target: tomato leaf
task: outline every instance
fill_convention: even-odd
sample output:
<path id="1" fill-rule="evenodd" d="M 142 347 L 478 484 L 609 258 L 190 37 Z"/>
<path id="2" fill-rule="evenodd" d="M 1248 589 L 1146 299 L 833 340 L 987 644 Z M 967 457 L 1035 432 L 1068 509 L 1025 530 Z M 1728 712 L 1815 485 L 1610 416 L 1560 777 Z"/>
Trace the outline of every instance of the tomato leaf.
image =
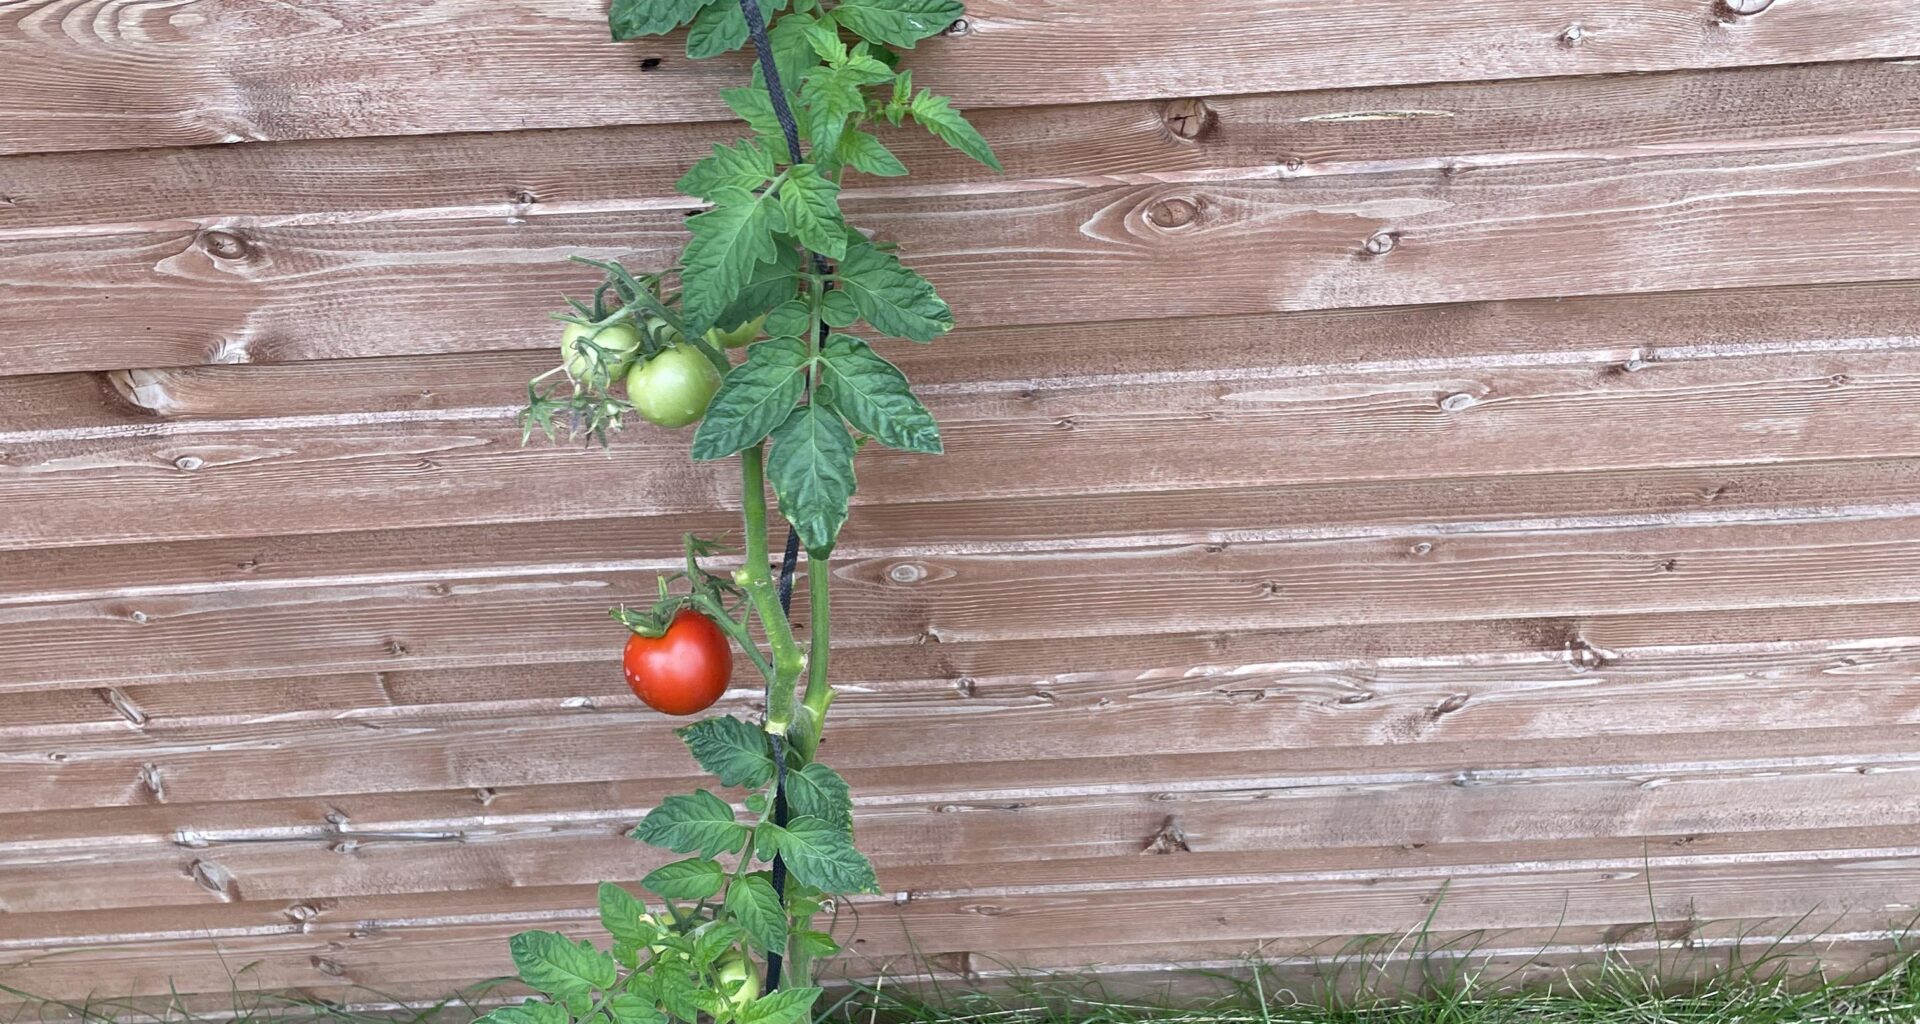
<path id="1" fill-rule="evenodd" d="M 584 940 L 577 943 L 555 932 L 530 931 L 517 934 L 510 939 L 510 951 L 521 981 L 536 990 L 564 999 L 571 996 L 588 995 L 592 990 L 611 988 L 618 979 L 617 965 L 611 956 Z"/>
<path id="2" fill-rule="evenodd" d="M 909 171 L 899 160 L 875 135 L 855 129 L 846 132 L 840 142 L 838 156 L 841 162 L 863 173 L 882 177 L 903 176 Z"/>
<path id="3" fill-rule="evenodd" d="M 644 903 L 623 888 L 610 882 L 602 882 L 598 891 L 598 901 L 602 924 L 616 942 L 636 946 L 644 946 L 654 941 L 660 931 L 656 926 L 641 919 L 649 913 Z"/>
<path id="4" fill-rule="evenodd" d="M 787 337 L 804 338 L 811 326 L 811 312 L 807 301 L 794 298 L 773 309 L 764 325 L 764 329 L 771 338 Z"/>
<path id="5" fill-rule="evenodd" d="M 767 183 L 777 172 L 772 154 L 755 139 L 742 139 L 733 145 L 715 144 L 712 155 L 695 163 L 676 185 L 682 193 L 708 199 L 717 188 L 729 187 L 756 190 Z"/>
<path id="6" fill-rule="evenodd" d="M 619 41 L 647 35 L 657 35 L 669 32 L 685 24 L 715 0 L 612 0 L 609 11 L 609 25 L 613 39 Z"/>
<path id="7" fill-rule="evenodd" d="M 748 41 L 749 31 L 743 11 L 735 0 L 721 0 L 699 10 L 687 35 L 687 55 L 694 60 L 705 59 L 741 48 Z M 786 0 L 758 0 L 763 18 L 770 18 L 774 11 L 784 8 Z"/>
<path id="8" fill-rule="evenodd" d="M 862 37 L 877 43 L 911 49 L 919 41 L 943 32 L 964 14 L 964 5 L 958 0 L 843 0 L 834 10 L 835 19 Z"/>
<path id="9" fill-rule="evenodd" d="M 878 892 L 877 881 L 871 862 L 854 847 L 850 833 L 821 818 L 809 816 L 798 816 L 789 821 L 788 825 L 776 832 L 777 843 L 783 860 L 794 878 L 828 892 Z"/>
<path id="10" fill-rule="evenodd" d="M 923 89 L 912 102 L 910 110 L 913 119 L 950 146 L 959 150 L 976 161 L 996 171 L 1003 171 L 1002 166 L 985 139 L 960 112 L 952 108 L 948 97 L 936 95 Z"/>
<path id="11" fill-rule="evenodd" d="M 713 208 L 685 221 L 693 236 L 682 253 L 682 301 L 689 337 L 703 335 L 746 285 L 757 265 L 776 261 L 778 248 L 773 233 L 784 228 L 784 219 L 772 198 L 737 187 L 722 187 L 712 190 Z"/>
<path id="12" fill-rule="evenodd" d="M 782 129 L 772 105 L 771 99 L 765 88 L 743 87 L 723 90 L 719 94 L 734 113 L 745 120 L 778 164 L 787 162 L 789 154 Z M 804 121 L 800 126 L 804 132 Z"/>
<path id="13" fill-rule="evenodd" d="M 810 404 L 794 408 L 784 422 L 772 432 L 773 448 L 767 462 L 767 473 L 778 499 L 780 512 L 797 531 L 809 552 L 830 552 L 848 513 L 848 504 L 855 489 L 854 444 L 838 414 L 821 405 Z"/>
<path id="14" fill-rule="evenodd" d="M 768 32 L 774 59 L 775 67 L 784 90 L 791 96 L 797 88 L 803 77 L 818 61 L 809 38 L 810 32 L 819 24 L 812 18 L 799 13 L 778 19 Z M 754 69 L 754 86 L 764 92 L 766 84 L 757 62 Z"/>
<path id="15" fill-rule="evenodd" d="M 694 939 L 692 950 L 694 962 L 702 967 L 714 962 L 746 934 L 738 925 L 724 921 L 716 921 L 702 927 Z"/>
<path id="16" fill-rule="evenodd" d="M 916 341 L 931 341 L 952 329 L 953 319 L 951 310 L 924 278 L 904 266 L 892 255 L 869 243 L 850 244 L 846 255 L 839 265 L 838 281 L 861 315 L 878 330 L 890 335 Z"/>
<path id="17" fill-rule="evenodd" d="M 739 851 L 751 833 L 750 829 L 737 821 L 730 806 L 706 790 L 699 790 L 694 793 L 668 796 L 644 818 L 631 834 L 635 839 L 678 853 L 688 854 L 695 853 L 707 857 Z"/>
<path id="18" fill-rule="evenodd" d="M 569 1017 L 562 1007 L 543 1001 L 529 1000 L 517 1005 L 500 1007 L 481 1017 L 475 1024 L 568 1024 Z"/>
<path id="19" fill-rule="evenodd" d="M 676 730 L 676 734 L 687 746 L 695 759 L 703 769 L 716 776 L 722 786 L 759 788 L 772 779 L 775 768 L 765 731 L 731 716 L 715 716 Z M 758 344 L 754 349 L 772 348 L 777 342 Z M 804 360 L 806 347 L 800 345 L 799 354 Z M 709 421 L 713 413 L 709 406 Z"/>
<path id="20" fill-rule="evenodd" d="M 605 1008 L 608 1015 L 615 1024 L 664 1024 L 667 1018 L 654 1004 L 636 995 L 628 993 L 617 993 L 608 999 Z"/>
<path id="21" fill-rule="evenodd" d="M 825 154 L 837 153 L 839 140 L 845 129 L 849 118 L 864 112 L 867 103 L 860 89 L 860 76 L 833 67 L 817 67 L 804 78 L 799 92 L 806 110 L 806 122 L 814 148 Z"/>
<path id="22" fill-rule="evenodd" d="M 859 319 L 860 312 L 852 297 L 845 290 L 830 290 L 824 295 L 822 303 L 822 318 L 825 323 L 836 328 L 849 326 Z"/>
<path id="23" fill-rule="evenodd" d="M 697 460 L 723 459 L 763 440 L 793 413 L 796 403 L 805 390 L 806 370 L 810 357 L 806 343 L 797 338 L 785 337 L 749 345 L 746 360 L 727 374 L 696 431 L 692 446 L 692 457 Z M 702 760 L 703 767 L 722 775 L 722 785 L 761 785 L 772 775 L 772 760 L 763 753 L 766 775 L 755 782 L 728 782 L 725 775 Z M 764 749 L 764 733 L 744 724 L 760 738 Z"/>
<path id="24" fill-rule="evenodd" d="M 839 952 L 840 946 L 828 933 L 811 930 L 803 930 L 795 933 L 794 938 L 802 952 L 812 959 L 819 960 L 828 958 Z"/>
<path id="25" fill-rule="evenodd" d="M 826 401 L 835 408 L 855 430 L 868 434 L 896 449 L 936 454 L 943 451 L 937 423 L 921 402 L 914 396 L 903 372 L 875 351 L 863 340 L 846 334 L 834 334 L 822 349 Z"/>
<path id="26" fill-rule="evenodd" d="M 816 817 L 850 832 L 852 827 L 852 804 L 849 785 L 838 773 L 820 762 L 811 762 L 787 775 L 786 795 L 791 814 L 796 817 Z"/>
<path id="27" fill-rule="evenodd" d="M 737 296 L 717 318 L 712 326 L 727 330 L 736 328 L 793 296 L 797 288 L 800 259 L 797 250 L 788 245 L 780 244 L 774 262 L 757 264 Z"/>
<path id="28" fill-rule="evenodd" d="M 786 988 L 761 997 L 741 1009 L 737 1019 L 739 1024 L 798 1024 L 809 1019 L 811 1008 L 822 992 L 821 988 L 813 987 L 799 988 Z"/>
<path id="29" fill-rule="evenodd" d="M 700 983 L 683 960 L 680 964 L 657 968 L 657 992 L 660 1002 L 673 1017 L 690 1022 L 696 1021 L 703 1008 L 700 998 L 701 990 Z"/>
<path id="30" fill-rule="evenodd" d="M 742 878 L 727 889 L 724 906 L 757 947 L 764 951 L 785 952 L 788 917 L 771 883 L 765 876 L 754 874 Z"/>
<path id="31" fill-rule="evenodd" d="M 643 886 L 662 897 L 671 900 L 703 900 L 719 892 L 725 882 L 725 872 L 719 864 L 711 859 L 693 858 L 665 865 L 651 872 L 640 881 Z"/>
<path id="32" fill-rule="evenodd" d="M 837 202 L 838 185 L 820 174 L 812 164 L 801 163 L 792 167 L 779 190 L 779 198 L 791 233 L 807 248 L 833 259 L 840 259 L 845 253 L 847 242 L 846 224 Z"/>

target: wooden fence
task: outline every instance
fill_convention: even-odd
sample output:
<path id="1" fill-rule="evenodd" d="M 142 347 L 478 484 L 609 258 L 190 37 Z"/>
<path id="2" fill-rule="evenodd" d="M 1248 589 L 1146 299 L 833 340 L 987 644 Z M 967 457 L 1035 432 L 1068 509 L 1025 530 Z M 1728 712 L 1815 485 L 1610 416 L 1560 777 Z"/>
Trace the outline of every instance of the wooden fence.
<path id="1" fill-rule="evenodd" d="M 998 178 L 902 133 L 909 183 L 854 183 L 846 204 L 935 279 L 965 326 L 938 345 L 896 347 L 947 428 L 944 458 L 871 453 L 835 587 L 847 634 L 830 759 L 850 776 L 887 895 L 857 903 L 849 970 L 905 969 L 910 942 L 940 970 L 989 977 L 1011 965 L 1128 967 L 1333 952 L 1345 937 L 1431 925 L 1433 939 L 1575 959 L 1682 939 L 1712 957 L 1797 928 L 1838 964 L 1882 950 L 1920 895 L 1920 61 L 1920 7 L 1909 0 L 976 0 L 966 20 L 913 55 L 917 75 L 970 107 L 1009 168 Z M 648 264 L 673 250 L 687 205 L 670 182 L 729 126 L 714 95 L 745 63 L 685 61 L 679 40 L 609 44 L 598 0 L 0 0 L 0 885 L 0 985 L 66 998 L 289 987 L 322 996 L 425 998 L 507 970 L 505 935 L 529 926 L 590 932 L 593 882 L 636 879 L 658 861 L 619 833 L 693 772 L 665 721 L 624 695 L 607 606 L 645 595 L 684 532 L 731 524 L 737 482 L 685 459 L 686 435 L 632 432 L 606 451 L 521 443 L 512 411 L 556 339 L 543 314 L 591 283 L 572 251 Z"/>

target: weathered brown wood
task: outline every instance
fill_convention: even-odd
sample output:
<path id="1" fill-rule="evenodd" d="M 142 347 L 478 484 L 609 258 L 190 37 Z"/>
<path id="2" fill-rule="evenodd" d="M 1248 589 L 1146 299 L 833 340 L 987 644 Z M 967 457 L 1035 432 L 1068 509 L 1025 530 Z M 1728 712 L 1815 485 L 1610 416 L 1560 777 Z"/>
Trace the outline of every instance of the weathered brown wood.
<path id="1" fill-rule="evenodd" d="M 1448 878 L 1267 881 L 1061 893 L 972 892 L 895 904 L 888 898 L 855 901 L 860 923 L 843 966 L 904 957 L 910 936 L 942 935 L 939 946 L 915 945 L 922 954 L 965 952 L 987 961 L 1029 950 L 1083 946 L 1096 933 L 1110 943 L 1245 942 L 1278 957 L 1311 951 L 1333 936 L 1407 932 L 1432 915 L 1437 942 L 1458 943 L 1466 933 L 1529 929 L 1513 938 L 1546 937 L 1545 921 L 1560 921 L 1554 932 L 1564 942 L 1601 944 L 1650 933 L 1649 916 L 1708 941 L 1739 936 L 1769 920 L 1777 935 L 1815 903 L 1833 908 L 1821 917 L 1836 936 L 1869 931 L 1885 934 L 1901 919 L 1916 868 L 1910 859 L 1866 856 L 1856 860 L 1806 860 L 1756 864 L 1659 867 L 1651 879 L 1644 869 L 1539 866 L 1518 870 L 1461 871 Z M 114 995 L 99 979 L 139 991 L 163 990 L 168 974 L 181 991 L 226 990 L 230 962 L 258 964 L 257 982 L 274 988 L 348 981 L 364 985 L 485 977 L 508 972 L 502 932 L 538 926 L 589 937 L 597 932 L 590 888 L 554 888 L 312 902 L 290 917 L 283 906 L 247 904 L 102 913 L 16 914 L 0 920 L 0 963 L 32 960 L 22 943 L 59 942 L 75 951 L 26 963 L 11 973 L 15 986 Z"/>
<path id="2" fill-rule="evenodd" d="M 834 569 L 851 644 L 939 644 L 1395 623 L 1416 623 L 1844 605 L 1914 601 L 1920 545 L 1913 518 L 1685 527 L 1387 537 L 1039 553 L 985 553 L 846 561 Z M 111 685 L 132 679 L 226 678 L 575 660 L 606 648 L 619 631 L 603 619 L 607 607 L 650 600 L 652 574 L 594 566 L 538 571 L 522 568 L 449 580 L 377 579 L 263 589 L 151 594 L 0 607 L 0 633 L 10 657 L 0 690 Z"/>
<path id="3" fill-rule="evenodd" d="M 1912 278 L 1920 258 L 1900 224 L 1920 207 L 1912 146 L 1884 145 L 1492 167 L 1452 173 L 1425 170 L 1270 181 L 1132 185 L 849 204 L 861 222 L 904 244 L 907 257 L 932 277 L 972 324 L 1036 324 L 1549 296 Z M 48 346 L 43 339 L 51 322 L 84 337 L 140 336 L 141 359 L 115 358 L 116 367 L 523 348 L 561 291 L 587 291 L 593 274 L 557 258 L 569 250 L 651 264 L 665 261 L 680 241 L 679 211 L 635 211 L 307 224 L 17 240 L 0 252 L 0 279 L 15 296 L 0 312 L 0 369 L 17 372 L 106 367 L 87 345 Z M 1019 268 L 1021 288 L 1005 288 L 1007 268 Z"/>
<path id="4" fill-rule="evenodd" d="M 368 11 L 336 0 L 256 13 L 241 23 L 208 10 L 86 2 L 76 10 L 45 0 L 27 0 L 0 19 L 0 52 L 17 75 L 1 114 L 0 153 L 699 120 L 728 116 L 716 93 L 742 80 L 743 61 L 688 62 L 678 36 L 620 45 L 607 43 L 601 9 L 545 0 L 438 2 Z M 971 106 L 1005 106 L 1296 89 L 1898 57 L 1920 48 L 1920 18 L 1901 0 L 1862 0 L 1844 9 L 1789 3 L 1755 17 L 1720 19 L 1690 0 L 1583 1 L 1550 9 L 1508 0 L 1470 6 L 1298 0 L 1280 5 L 1239 0 L 1196 7 L 1161 2 L 1033 5 L 1012 0 L 971 3 L 963 32 L 926 43 L 914 53 L 916 75 Z"/>
<path id="5" fill-rule="evenodd" d="M 1462 83 L 984 110 L 973 117 L 1006 166 L 1003 175 L 981 167 L 917 128 L 879 129 L 886 142 L 914 172 L 909 179 L 850 179 L 846 194 L 1029 190 L 1064 181 L 1180 180 L 1338 173 L 1395 167 L 1495 164 L 1513 160 L 1618 158 L 1651 152 L 1798 146 L 1908 137 L 1920 122 L 1920 73 L 1904 62 L 1849 62 L 1514 82 L 1497 89 Z M 684 168 L 742 129 L 734 122 L 366 139 L 0 157 L 0 192 L 13 202 L 0 210 L 0 239 L 217 223 L 230 227 L 461 211 L 522 215 L 654 198 L 667 205 Z"/>
<path id="6" fill-rule="evenodd" d="M 1905 348 L 1847 353 L 1803 353 L 1648 364 L 1485 367 L 1436 374 L 1424 367 L 1387 373 L 1114 384 L 929 396 L 943 423 L 947 453 L 938 460 L 879 450 L 863 461 L 861 503 L 1019 498 L 1520 473 L 1911 456 L 1920 438 L 1908 425 L 1920 386 L 1920 354 Z M 358 529 L 371 521 L 399 527 L 705 512 L 737 507 L 737 485 L 726 465 L 688 463 L 683 435 L 644 429 L 608 449 L 523 444 L 511 407 L 457 410 L 420 420 L 218 423 L 150 433 L 107 429 L 96 434 L 17 435 L 0 470 L 0 500 L 15 512 L 0 549 Z"/>

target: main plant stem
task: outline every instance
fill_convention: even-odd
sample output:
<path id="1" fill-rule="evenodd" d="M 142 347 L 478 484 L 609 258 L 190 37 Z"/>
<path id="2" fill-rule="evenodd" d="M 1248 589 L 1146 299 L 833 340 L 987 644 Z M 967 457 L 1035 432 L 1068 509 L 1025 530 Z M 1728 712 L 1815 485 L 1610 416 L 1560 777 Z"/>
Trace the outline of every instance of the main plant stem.
<path id="1" fill-rule="evenodd" d="M 795 641 L 792 628 L 781 607 L 770 569 L 766 527 L 767 516 L 765 490 L 764 442 L 742 452 L 743 509 L 746 533 L 746 560 L 735 581 L 745 589 L 766 634 L 772 653 L 773 676 L 769 681 L 765 731 L 777 735 L 785 735 L 792 723 L 796 685 L 807 661 Z"/>

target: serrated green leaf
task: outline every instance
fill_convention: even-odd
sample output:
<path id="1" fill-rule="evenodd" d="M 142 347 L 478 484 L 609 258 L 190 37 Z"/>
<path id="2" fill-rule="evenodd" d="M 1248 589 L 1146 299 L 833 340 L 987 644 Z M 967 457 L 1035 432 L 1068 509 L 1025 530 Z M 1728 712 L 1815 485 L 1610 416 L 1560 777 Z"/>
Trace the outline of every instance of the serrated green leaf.
<path id="1" fill-rule="evenodd" d="M 567 1013 L 562 1007 L 543 1001 L 530 1000 L 517 1005 L 499 1007 L 480 1018 L 474 1024 L 568 1024 L 569 1018 Z"/>
<path id="2" fill-rule="evenodd" d="M 692 457 L 697 460 L 723 459 L 759 442 L 789 417 L 806 386 L 806 369 L 811 357 L 806 343 L 797 338 L 785 337 L 752 344 L 747 351 L 747 360 L 730 371 L 711 401 L 692 442 Z M 727 782 L 723 774 L 722 785 L 764 785 L 774 769 L 771 757 L 765 753 L 765 733 L 739 722 L 740 728 L 754 733 L 765 769 L 753 782 Z M 760 765 L 742 763 L 730 775 L 738 778 L 747 767 L 758 771 Z M 733 737 L 744 746 L 744 732 Z"/>
<path id="3" fill-rule="evenodd" d="M 803 14 L 792 14 L 777 20 L 769 31 L 769 40 L 774 56 L 775 67 L 783 87 L 792 97 L 806 72 L 819 62 L 809 38 L 810 31 L 819 24 L 816 20 Z M 754 79 L 756 87 L 765 90 L 765 81 L 756 62 Z"/>
<path id="4" fill-rule="evenodd" d="M 695 163 L 676 185 L 682 193 L 708 199 L 718 188 L 738 188 L 754 191 L 767 183 L 777 172 L 772 154 L 756 139 L 743 139 L 732 145 L 716 144 L 711 155 Z"/>
<path id="5" fill-rule="evenodd" d="M 776 201 L 740 188 L 720 187 L 712 192 L 713 208 L 685 221 L 693 236 L 682 253 L 682 305 L 688 336 L 698 337 L 713 326 L 747 284 L 757 265 L 775 262 L 778 250 L 774 234 L 785 226 Z"/>
<path id="6" fill-rule="evenodd" d="M 841 38 L 837 29 L 832 23 L 815 22 L 807 31 L 806 38 L 811 50 L 820 60 L 831 63 L 845 60 L 848 55 L 848 48 Z"/>
<path id="7" fill-rule="evenodd" d="M 816 67 L 803 79 L 800 94 L 805 112 L 805 121 L 813 146 L 822 153 L 831 154 L 837 153 L 840 138 L 848 126 L 848 119 L 865 112 L 866 103 L 858 77 L 830 67 Z"/>
<path id="8" fill-rule="evenodd" d="M 789 337 L 804 338 L 812 325 L 810 307 L 806 300 L 792 299 L 773 309 L 764 325 L 764 329 L 771 338 Z"/>
<path id="9" fill-rule="evenodd" d="M 822 989 L 815 987 L 782 989 L 759 998 L 742 1009 L 738 1017 L 738 1024 L 799 1024 L 810 1019 L 812 1005 L 819 999 Z"/>
<path id="10" fill-rule="evenodd" d="M 871 862 L 853 846 L 851 834 L 828 821 L 813 816 L 800 816 L 792 819 L 776 836 L 783 861 L 794 878 L 828 892 L 877 892 L 877 882 Z"/>
<path id="11" fill-rule="evenodd" d="M 774 111 L 769 94 L 762 85 L 720 90 L 721 97 L 735 114 L 746 121 L 761 143 L 780 165 L 789 162 L 790 154 L 782 128 Z M 804 140 L 806 133 L 805 122 L 803 118 L 797 126 Z"/>
<path id="12" fill-rule="evenodd" d="M 716 319 L 714 327 L 730 330 L 741 325 L 791 298 L 798 287 L 800 258 L 797 250 L 786 244 L 779 244 L 774 262 L 757 264 L 737 296 Z"/>
<path id="13" fill-rule="evenodd" d="M 693 942 L 693 959 L 697 965 L 705 966 L 712 963 L 747 935 L 741 926 L 725 921 L 716 921 L 701 928 Z"/>
<path id="14" fill-rule="evenodd" d="M 609 25 L 613 40 L 625 40 L 641 36 L 664 34 L 684 25 L 705 7 L 716 0 L 612 0 L 609 11 Z"/>
<path id="15" fill-rule="evenodd" d="M 701 987 L 697 976 L 683 960 L 681 964 L 657 968 L 656 988 L 660 1003 L 670 1015 L 683 1021 L 696 1022 L 703 1008 L 700 998 Z"/>
<path id="16" fill-rule="evenodd" d="M 641 919 L 650 913 L 644 903 L 623 888 L 610 882 L 602 882 L 598 891 L 598 904 L 603 926 L 617 942 L 641 947 L 652 942 L 660 930 L 656 926 Z"/>
<path id="17" fill-rule="evenodd" d="M 827 400 L 853 427 L 896 449 L 935 454 L 943 451 L 937 423 L 921 402 L 913 394 L 904 373 L 860 339 L 846 334 L 834 334 L 821 351 Z"/>
<path id="18" fill-rule="evenodd" d="M 850 245 L 838 269 L 840 288 L 851 300 L 861 316 L 882 333 L 916 341 L 931 341 L 951 329 L 953 322 L 952 311 L 924 278 L 901 264 L 892 254 L 882 251 L 870 243 Z"/>
<path id="19" fill-rule="evenodd" d="M 778 499 L 780 512 L 797 531 L 808 551 L 823 554 L 831 550 L 848 513 L 848 504 L 856 486 L 853 462 L 855 446 L 838 414 L 818 404 L 795 407 L 785 421 L 771 433 L 773 448 L 767 462 L 767 475 Z"/>
<path id="20" fill-rule="evenodd" d="M 687 54 L 694 60 L 705 59 L 738 49 L 748 43 L 749 31 L 744 14 L 736 0 L 724 0 L 701 9 L 694 19 L 687 37 Z M 770 20 L 773 13 L 785 6 L 785 0 L 758 0 L 763 17 Z"/>
<path id="21" fill-rule="evenodd" d="M 794 940 L 801 951 L 811 959 L 822 960 L 833 956 L 839 952 L 840 946 L 828 933 L 812 930 L 804 930 L 794 933 Z"/>
<path id="22" fill-rule="evenodd" d="M 703 900 L 719 892 L 725 882 L 725 871 L 716 861 L 702 858 L 692 858 L 665 865 L 651 872 L 642 879 L 641 884 L 650 891 L 670 900 Z"/>
<path id="23" fill-rule="evenodd" d="M 858 320 L 860 315 L 858 307 L 851 296 L 843 290 L 836 289 L 827 292 L 822 299 L 822 319 L 828 326 L 836 328 L 849 326 Z"/>
<path id="24" fill-rule="evenodd" d="M 786 794 L 790 813 L 795 817 L 816 817 L 848 831 L 852 829 L 852 803 L 848 784 L 838 773 L 820 762 L 811 762 L 787 775 Z"/>
<path id="25" fill-rule="evenodd" d="M 577 943 L 558 933 L 545 931 L 528 931 L 513 936 L 508 945 L 521 980 L 534 989 L 563 999 L 590 994 L 591 990 L 611 988 L 618 979 L 617 965 L 611 956 L 583 940 Z"/>
<path id="26" fill-rule="evenodd" d="M 839 186 L 819 173 L 813 165 L 802 163 L 792 167 L 778 191 L 778 196 L 786 216 L 788 229 L 801 244 L 836 261 L 845 254 L 847 239 L 846 225 L 837 201 Z"/>
<path id="27" fill-rule="evenodd" d="M 729 887 L 725 900 L 725 909 L 742 928 L 759 950 L 784 953 L 786 944 L 787 916 L 770 881 L 762 875 L 754 874 L 742 878 Z"/>
<path id="28" fill-rule="evenodd" d="M 723 787 L 762 787 L 772 779 L 775 768 L 765 731 L 731 716 L 714 716 L 677 730 L 676 734 L 688 748 L 695 760 L 703 769 L 716 776 Z M 737 373 L 755 364 L 750 362 L 733 371 Z M 766 348 L 774 343 L 762 343 L 752 349 Z M 803 361 L 807 353 L 802 345 L 799 353 Z"/>
<path id="29" fill-rule="evenodd" d="M 875 85 L 893 82 L 894 73 L 887 63 L 865 52 L 866 44 L 861 44 L 860 49 L 834 65 L 839 72 L 853 79 L 860 85 Z"/>
<path id="30" fill-rule="evenodd" d="M 712 857 L 718 854 L 739 852 L 752 830 L 736 820 L 733 810 L 727 803 L 704 789 L 694 793 L 668 796 L 647 815 L 631 834 L 635 839 L 679 853 Z"/>
<path id="31" fill-rule="evenodd" d="M 778 829 L 770 823 L 764 822 L 755 828 L 753 844 L 753 854 L 756 859 L 762 861 L 771 861 L 778 852 Z"/>
<path id="32" fill-rule="evenodd" d="M 913 48 L 917 42 L 943 32 L 964 14 L 964 5 L 956 0 L 843 0 L 833 11 L 837 20 L 855 33 L 871 41 L 901 48 Z"/>
<path id="33" fill-rule="evenodd" d="M 639 996 L 629 993 L 617 993 L 608 999 L 605 1007 L 608 1015 L 615 1024 L 664 1024 L 666 1017 L 654 1004 Z"/>
<path id="34" fill-rule="evenodd" d="M 908 169 L 875 135 L 855 129 L 845 133 L 841 139 L 838 155 L 841 162 L 863 173 L 883 177 L 901 176 L 908 173 Z"/>
<path id="35" fill-rule="evenodd" d="M 959 150 L 976 161 L 996 171 L 1003 171 L 1002 166 L 985 139 L 960 112 L 952 108 L 948 97 L 936 95 L 924 89 L 912 102 L 911 111 L 913 119 L 950 146 Z"/>

